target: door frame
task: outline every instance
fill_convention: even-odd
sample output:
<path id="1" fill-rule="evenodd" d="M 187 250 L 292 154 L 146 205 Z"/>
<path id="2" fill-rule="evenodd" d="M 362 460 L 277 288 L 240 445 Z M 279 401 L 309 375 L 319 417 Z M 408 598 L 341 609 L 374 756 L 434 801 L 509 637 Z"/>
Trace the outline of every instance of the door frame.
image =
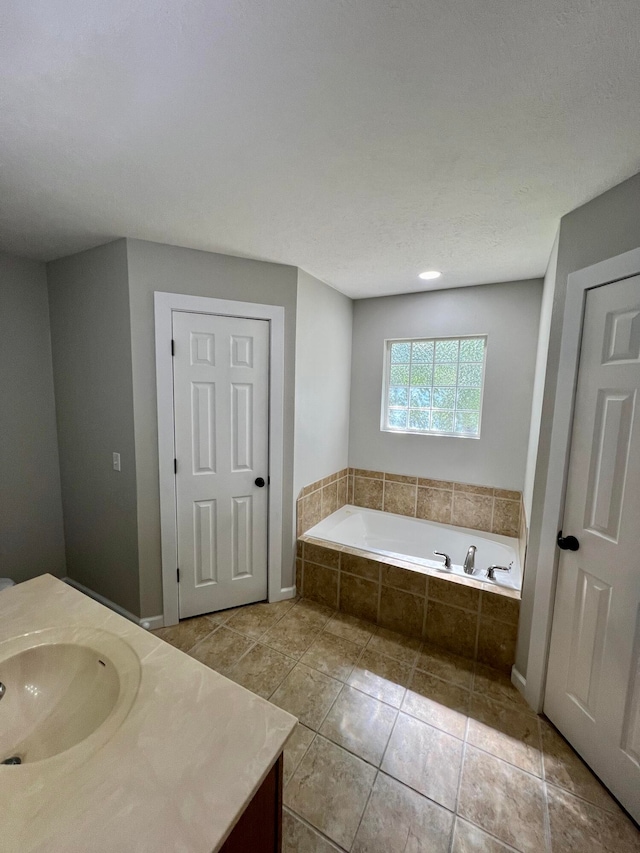
<path id="1" fill-rule="evenodd" d="M 522 691 L 529 704 L 539 712 L 543 708 L 556 587 L 559 553 L 556 544 L 557 532 L 562 528 L 567 482 L 580 351 L 587 294 L 589 290 L 640 274 L 640 252 L 639 248 L 568 274 L 563 320 L 557 383 L 556 388 L 539 549 L 537 557 L 530 639 L 527 661 L 526 679 L 517 678 L 513 681 Z"/>
<path id="2" fill-rule="evenodd" d="M 179 620 L 177 569 L 178 544 L 176 503 L 173 371 L 171 347 L 172 333 L 172 311 L 178 311 L 268 321 L 270 329 L 269 342 L 269 460 L 267 580 L 269 601 L 278 601 L 291 597 L 291 590 L 281 588 L 284 442 L 284 333 L 285 309 L 281 306 L 154 291 L 156 374 L 158 429 L 163 607 L 165 626 L 177 624 Z"/>

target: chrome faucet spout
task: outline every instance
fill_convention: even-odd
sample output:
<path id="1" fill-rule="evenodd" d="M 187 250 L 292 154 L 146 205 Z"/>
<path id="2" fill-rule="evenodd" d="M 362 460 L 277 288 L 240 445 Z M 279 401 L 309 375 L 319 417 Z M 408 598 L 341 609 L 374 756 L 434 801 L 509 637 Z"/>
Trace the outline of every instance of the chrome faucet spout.
<path id="1" fill-rule="evenodd" d="M 468 549 L 464 562 L 463 568 L 465 573 L 470 575 L 474 573 L 475 565 L 475 555 L 477 548 L 475 545 L 471 545 Z"/>

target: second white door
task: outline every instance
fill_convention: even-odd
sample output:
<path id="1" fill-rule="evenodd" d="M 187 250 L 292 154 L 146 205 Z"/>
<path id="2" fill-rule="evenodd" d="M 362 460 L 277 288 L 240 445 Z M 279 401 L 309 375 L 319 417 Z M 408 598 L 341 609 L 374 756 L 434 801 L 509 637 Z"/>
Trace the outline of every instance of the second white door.
<path id="1" fill-rule="evenodd" d="M 173 312 L 174 415 L 176 458 L 176 482 L 180 618 L 209 612 L 267 599 L 269 340 L 269 321 L 216 315 Z"/>
<path id="2" fill-rule="evenodd" d="M 640 405 L 640 276 L 588 290 L 577 387 L 563 533 L 577 538 L 577 542 L 560 541 L 561 547 L 579 546 L 578 550 L 564 550 L 560 558 L 544 711 L 635 818 L 640 820 Z"/>

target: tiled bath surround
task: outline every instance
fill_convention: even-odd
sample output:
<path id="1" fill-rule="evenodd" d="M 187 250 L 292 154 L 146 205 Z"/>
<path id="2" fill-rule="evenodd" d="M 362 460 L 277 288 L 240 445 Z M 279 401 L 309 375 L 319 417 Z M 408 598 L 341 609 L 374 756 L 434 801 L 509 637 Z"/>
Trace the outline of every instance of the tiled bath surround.
<path id="1" fill-rule="evenodd" d="M 506 536 L 518 537 L 520 530 L 521 492 L 480 486 L 359 469 L 349 469 L 352 498 L 349 502 L 359 506 L 493 533 Z"/>
<path id="2" fill-rule="evenodd" d="M 348 498 L 350 469 L 345 468 L 318 481 L 304 487 L 299 494 L 296 504 L 296 527 L 298 536 L 318 523 L 349 502 Z"/>
<path id="3" fill-rule="evenodd" d="M 481 581 L 433 577 L 386 562 L 382 556 L 364 557 L 354 549 L 339 546 L 326 547 L 318 541 L 304 536 L 298 542 L 298 554 L 296 574 L 298 593 L 306 598 L 406 635 L 422 639 L 462 656 L 483 662 L 509 674 L 514 661 L 520 603 L 513 590 L 491 591 Z"/>
<path id="4" fill-rule="evenodd" d="M 347 468 L 302 488 L 297 501 L 297 535 L 299 536 L 336 510 L 348 503 L 367 508 L 514 537 L 521 537 L 524 526 L 524 517 L 521 492 L 516 491 L 360 469 Z"/>
<path id="5" fill-rule="evenodd" d="M 339 546 L 326 547 L 326 543 L 304 537 L 306 531 L 347 503 L 372 509 L 518 538 L 521 562 L 524 566 L 526 529 L 521 492 L 361 469 L 347 468 L 302 488 L 297 503 L 297 527 L 298 543 L 296 573 L 297 592 L 305 597 L 404 634 L 426 640 L 450 651 L 509 672 L 514 661 L 520 602 L 513 590 L 485 588 L 480 580 L 429 577 L 381 556 Z"/>

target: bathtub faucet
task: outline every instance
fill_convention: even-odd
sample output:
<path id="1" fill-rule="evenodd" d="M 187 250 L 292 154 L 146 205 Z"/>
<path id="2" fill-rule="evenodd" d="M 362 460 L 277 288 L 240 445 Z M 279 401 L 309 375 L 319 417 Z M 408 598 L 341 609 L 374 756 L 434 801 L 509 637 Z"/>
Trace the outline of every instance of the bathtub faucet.
<path id="1" fill-rule="evenodd" d="M 434 551 L 434 555 L 439 556 L 444 558 L 444 569 L 451 570 L 451 560 L 448 554 L 442 552 Z"/>
<path id="2" fill-rule="evenodd" d="M 495 573 L 496 569 L 497 570 L 505 572 L 510 572 L 513 564 L 511 562 L 509 566 L 491 565 L 487 570 L 487 578 L 494 581 L 496 580 Z"/>
<path id="3" fill-rule="evenodd" d="M 474 574 L 475 562 L 475 554 L 477 549 L 475 545 L 471 545 L 468 549 L 464 562 L 463 568 L 465 573 L 470 575 Z"/>

